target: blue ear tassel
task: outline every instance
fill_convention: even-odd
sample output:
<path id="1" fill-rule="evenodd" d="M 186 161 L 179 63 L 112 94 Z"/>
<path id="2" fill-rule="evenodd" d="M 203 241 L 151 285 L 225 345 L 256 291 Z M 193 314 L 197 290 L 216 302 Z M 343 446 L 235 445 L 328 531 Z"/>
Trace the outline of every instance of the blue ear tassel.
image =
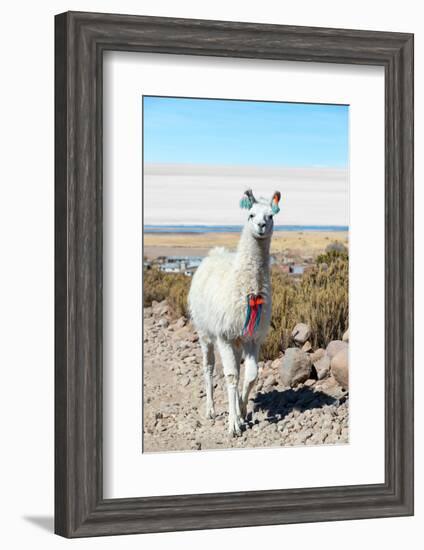
<path id="1" fill-rule="evenodd" d="M 274 214 L 278 214 L 280 210 L 279 205 L 278 207 L 278 203 L 273 202 L 272 207 L 272 213 Z"/>
<path id="2" fill-rule="evenodd" d="M 252 206 L 252 202 L 250 198 L 245 195 L 244 195 L 240 201 L 240 208 L 245 209 L 250 209 Z"/>

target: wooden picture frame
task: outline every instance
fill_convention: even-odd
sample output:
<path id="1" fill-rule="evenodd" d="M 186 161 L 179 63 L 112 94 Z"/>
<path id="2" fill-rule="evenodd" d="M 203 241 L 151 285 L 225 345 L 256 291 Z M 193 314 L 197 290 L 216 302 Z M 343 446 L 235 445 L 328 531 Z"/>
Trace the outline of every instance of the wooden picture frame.
<path id="1" fill-rule="evenodd" d="M 55 417 L 55 533 L 67 537 L 76 537 L 323 521 L 413 515 L 413 115 L 413 34 L 364 31 L 119 15 L 68 12 L 56 16 L 55 27 Z M 102 55 L 105 50 L 112 50 L 371 65 L 383 66 L 385 71 L 385 462 L 385 482 L 381 484 L 119 499 L 104 499 L 102 487 L 102 94 Z"/>

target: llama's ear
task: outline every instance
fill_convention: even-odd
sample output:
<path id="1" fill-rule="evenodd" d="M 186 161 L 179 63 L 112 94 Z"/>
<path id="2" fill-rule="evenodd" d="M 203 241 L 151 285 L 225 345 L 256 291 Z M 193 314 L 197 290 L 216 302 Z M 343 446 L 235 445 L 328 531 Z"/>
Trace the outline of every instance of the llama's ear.
<path id="1" fill-rule="evenodd" d="M 256 201 L 256 200 L 251 189 L 249 189 L 245 191 L 243 196 L 240 201 L 240 207 L 244 209 L 250 209 Z"/>
<path id="2" fill-rule="evenodd" d="M 279 204 L 281 197 L 281 195 L 279 191 L 275 191 L 272 198 L 271 202 L 271 206 L 273 214 L 277 214 L 280 211 Z"/>

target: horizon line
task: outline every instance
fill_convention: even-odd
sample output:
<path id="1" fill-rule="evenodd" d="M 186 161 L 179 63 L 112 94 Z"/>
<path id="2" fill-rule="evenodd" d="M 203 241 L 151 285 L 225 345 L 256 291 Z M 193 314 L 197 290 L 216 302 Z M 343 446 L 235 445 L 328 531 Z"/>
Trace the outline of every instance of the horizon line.
<path id="1" fill-rule="evenodd" d="M 262 163 L 256 163 L 252 164 L 244 163 L 228 163 L 188 162 L 143 162 L 143 169 L 150 168 L 169 167 L 173 166 L 178 167 L 197 167 L 220 168 L 245 169 L 277 169 L 300 170 L 328 170 L 349 171 L 349 164 L 343 165 L 321 165 L 317 164 L 301 165 Z"/>

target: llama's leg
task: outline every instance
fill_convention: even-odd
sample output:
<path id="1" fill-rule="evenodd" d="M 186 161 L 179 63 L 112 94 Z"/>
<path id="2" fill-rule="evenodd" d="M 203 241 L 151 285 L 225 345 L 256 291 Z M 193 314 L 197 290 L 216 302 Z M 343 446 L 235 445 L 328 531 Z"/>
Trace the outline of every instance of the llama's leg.
<path id="1" fill-rule="evenodd" d="M 249 394 L 257 378 L 258 372 L 258 362 L 259 344 L 250 341 L 245 347 L 245 369 L 241 401 L 241 416 L 245 418 L 247 410 L 247 405 L 249 397 Z"/>
<path id="2" fill-rule="evenodd" d="M 213 374 L 214 370 L 215 360 L 214 350 L 212 342 L 201 338 L 200 341 L 203 357 L 203 371 L 205 384 L 206 398 L 206 417 L 212 419 L 215 417 L 215 414 L 213 398 Z"/>
<path id="3" fill-rule="evenodd" d="M 239 393 L 238 389 L 239 371 L 240 364 L 239 359 L 240 355 L 237 349 L 230 343 L 220 338 L 217 341 L 218 348 L 222 359 L 224 373 L 226 381 L 229 407 L 229 420 L 228 431 L 231 436 L 236 436 L 241 435 L 241 424 L 242 424 L 239 413 Z"/>
<path id="4" fill-rule="evenodd" d="M 238 390 L 238 385 L 237 388 L 237 398 L 235 402 L 236 406 L 236 414 L 238 418 L 240 426 L 244 423 L 244 419 L 241 410 L 241 403 L 240 394 Z M 242 355 L 242 350 L 241 346 L 239 347 L 234 347 L 235 358 L 238 371 L 240 378 L 240 367 Z"/>

